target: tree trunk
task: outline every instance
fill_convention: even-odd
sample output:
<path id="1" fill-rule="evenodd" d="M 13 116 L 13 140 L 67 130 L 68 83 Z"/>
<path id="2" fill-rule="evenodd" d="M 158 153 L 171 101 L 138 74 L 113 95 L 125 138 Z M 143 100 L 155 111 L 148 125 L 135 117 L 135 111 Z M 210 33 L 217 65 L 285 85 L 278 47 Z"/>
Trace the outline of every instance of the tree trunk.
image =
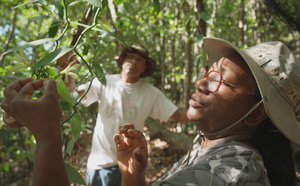
<path id="1" fill-rule="evenodd" d="M 188 101 L 190 98 L 191 83 L 191 78 L 192 60 L 192 39 L 191 25 L 191 21 L 189 20 L 186 25 L 186 31 L 187 37 L 185 51 L 186 56 L 185 65 L 184 70 L 185 68 L 186 73 L 186 77 L 184 80 L 184 88 L 183 92 L 184 94 L 182 107 L 183 109 L 187 109 L 188 107 Z M 185 15 L 189 15 L 190 7 L 190 5 L 185 1 L 182 6 L 183 6 L 184 11 Z"/>
<path id="2" fill-rule="evenodd" d="M 169 130 L 160 123 L 152 118 L 149 117 L 145 122 L 145 125 L 150 132 L 150 139 L 152 140 L 156 138 L 158 138 L 168 143 L 172 149 L 184 152 L 187 152 L 189 148 L 192 143 L 194 136 L 190 135 L 182 134 L 184 133 L 178 134 L 180 133 L 174 133 Z"/>
<path id="3" fill-rule="evenodd" d="M 245 5 L 244 0 L 241 0 L 240 9 L 239 27 L 240 29 L 240 41 L 239 45 L 241 46 L 244 42 L 245 38 L 244 39 L 245 35 L 244 33 L 245 19 Z"/>

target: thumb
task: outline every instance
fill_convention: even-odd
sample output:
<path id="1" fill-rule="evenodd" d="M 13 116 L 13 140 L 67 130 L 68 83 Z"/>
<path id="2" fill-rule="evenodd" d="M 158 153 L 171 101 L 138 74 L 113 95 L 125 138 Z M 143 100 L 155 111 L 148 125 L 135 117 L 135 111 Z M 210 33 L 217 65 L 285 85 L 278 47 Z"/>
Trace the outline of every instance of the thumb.
<path id="1" fill-rule="evenodd" d="M 48 97 L 53 97 L 57 99 L 59 98 L 57 89 L 57 85 L 55 81 L 50 79 L 49 80 L 45 80 L 43 83 L 44 89 L 44 95 L 42 95 L 46 97 L 50 98 Z"/>

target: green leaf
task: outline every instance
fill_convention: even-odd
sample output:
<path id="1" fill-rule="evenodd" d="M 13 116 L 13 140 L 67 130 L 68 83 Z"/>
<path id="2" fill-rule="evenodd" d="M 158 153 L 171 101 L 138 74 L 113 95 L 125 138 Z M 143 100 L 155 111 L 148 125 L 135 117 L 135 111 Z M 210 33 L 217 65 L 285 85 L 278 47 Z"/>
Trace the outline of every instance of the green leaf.
<path id="1" fill-rule="evenodd" d="M 38 69 L 42 66 L 46 66 L 46 63 L 49 64 L 56 60 L 65 54 L 69 52 L 74 49 L 71 47 L 62 46 L 64 47 L 60 48 L 59 48 L 54 51 L 50 53 L 38 62 L 37 62 L 33 68 L 33 69 L 37 70 Z"/>
<path id="2" fill-rule="evenodd" d="M 159 13 L 161 9 L 160 8 L 160 4 L 159 0 L 155 0 L 153 1 L 155 9 L 155 10 L 157 14 Z"/>
<path id="3" fill-rule="evenodd" d="M 59 100 L 62 110 L 63 111 L 67 111 L 72 109 L 72 105 L 68 102 L 63 100 Z"/>
<path id="4" fill-rule="evenodd" d="M 116 0 L 113 2 L 117 5 L 119 5 L 125 2 L 127 0 Z"/>
<path id="5" fill-rule="evenodd" d="M 112 27 L 110 23 L 106 18 L 102 17 L 101 16 L 100 20 L 102 24 L 103 28 L 104 27 L 111 32 L 113 31 Z"/>
<path id="6" fill-rule="evenodd" d="M 36 46 L 46 43 L 50 41 L 53 41 L 53 38 L 45 38 L 43 39 L 37 40 L 27 43 L 24 44 L 19 46 L 20 47 L 23 49 L 30 47 Z M 4 54 L 10 53 L 11 52 L 18 51 L 18 48 L 16 47 L 11 49 L 10 49 L 5 52 Z"/>
<path id="7" fill-rule="evenodd" d="M 102 4 L 102 0 L 87 0 L 88 2 L 94 6 L 99 8 L 102 9 L 103 8 Z"/>
<path id="8" fill-rule="evenodd" d="M 103 8 L 107 7 L 108 3 L 108 0 L 102 0 L 102 6 Z"/>
<path id="9" fill-rule="evenodd" d="M 18 63 L 12 67 L 9 71 L 10 72 L 24 72 L 24 68 L 25 69 L 28 67 L 23 63 Z"/>
<path id="10" fill-rule="evenodd" d="M 99 63 L 100 62 L 94 61 L 92 61 L 92 68 L 93 72 L 99 80 L 103 85 L 106 85 L 106 82 L 105 75 L 102 68 Z"/>
<path id="11" fill-rule="evenodd" d="M 86 185 L 85 181 L 84 180 L 81 175 L 80 175 L 76 169 L 70 165 L 66 163 L 65 164 L 66 168 L 70 182 L 73 183 L 81 184 L 82 185 Z"/>
<path id="12" fill-rule="evenodd" d="M 210 14 L 209 14 L 205 12 L 200 14 L 200 18 L 202 19 L 207 23 L 211 25 L 213 24 L 213 19 Z"/>
<path id="13" fill-rule="evenodd" d="M 67 154 L 71 155 L 71 153 L 73 149 L 75 143 L 75 139 L 71 139 L 67 146 L 67 149 L 66 150 Z"/>
<path id="14" fill-rule="evenodd" d="M 19 5 L 12 8 L 13 9 L 19 8 L 19 7 L 23 6 L 33 3 L 41 2 L 39 0 L 35 0 L 33 1 L 32 1 L 25 3 Z"/>
<path id="15" fill-rule="evenodd" d="M 47 16 L 36 16 L 34 17 L 33 17 L 29 19 L 28 20 L 29 23 L 41 20 L 48 19 L 51 17 Z"/>
<path id="16" fill-rule="evenodd" d="M 47 1 L 45 0 L 39 0 L 37 1 L 43 5 L 47 5 Z"/>
<path id="17" fill-rule="evenodd" d="M 0 171 L 2 168 L 3 171 L 8 172 L 10 167 L 8 163 L 6 164 L 0 164 Z"/>
<path id="18" fill-rule="evenodd" d="M 61 22 L 60 20 L 53 20 L 53 22 L 52 22 L 48 32 L 49 37 L 51 38 L 55 37 L 56 33 L 57 34 L 59 26 L 60 26 Z"/>
<path id="19" fill-rule="evenodd" d="M 18 47 L 17 47 L 20 55 L 22 59 L 26 62 L 28 62 L 28 60 L 27 56 L 22 48 Z"/>
<path id="20" fill-rule="evenodd" d="M 48 70 L 49 78 L 52 79 L 55 77 L 57 77 L 59 75 L 58 72 L 55 71 L 51 66 L 47 66 Z"/>
<path id="21" fill-rule="evenodd" d="M 64 9 L 62 5 L 60 0 L 55 0 L 55 7 L 57 11 L 60 18 L 61 19 L 65 18 L 64 17 Z"/>
<path id="22" fill-rule="evenodd" d="M 87 55 L 88 53 L 90 48 L 88 44 L 83 44 L 83 55 Z"/>
<path id="23" fill-rule="evenodd" d="M 123 40 L 118 37 L 118 36 L 111 32 L 101 25 L 101 26 L 98 27 L 100 28 L 95 28 L 95 27 L 91 29 L 102 32 L 103 31 L 107 32 L 107 33 L 113 37 L 115 39 L 122 43 L 124 46 L 129 47 L 130 47 L 130 46 L 126 44 Z"/>
<path id="24" fill-rule="evenodd" d="M 72 99 L 69 92 L 67 87 L 63 81 L 61 80 L 60 80 L 57 86 L 58 92 L 60 96 L 61 96 L 63 100 L 67 101 L 68 103 L 72 105 Z"/>
<path id="25" fill-rule="evenodd" d="M 203 43 L 204 35 L 202 34 L 198 36 L 197 39 L 197 45 L 201 48 Z"/>
<path id="26" fill-rule="evenodd" d="M 194 58 L 193 64 L 194 62 L 194 67 L 195 65 L 197 69 L 198 67 L 198 63 L 200 60 L 202 55 L 200 54 L 198 55 Z"/>
<path id="27" fill-rule="evenodd" d="M 102 83 L 100 84 L 106 85 L 106 79 L 104 75 L 102 78 L 98 78 L 98 80 Z"/>
<path id="28" fill-rule="evenodd" d="M 80 116 L 78 114 L 74 114 L 71 121 L 71 125 L 72 133 L 73 137 L 77 140 L 79 138 L 81 129 L 81 125 Z"/>

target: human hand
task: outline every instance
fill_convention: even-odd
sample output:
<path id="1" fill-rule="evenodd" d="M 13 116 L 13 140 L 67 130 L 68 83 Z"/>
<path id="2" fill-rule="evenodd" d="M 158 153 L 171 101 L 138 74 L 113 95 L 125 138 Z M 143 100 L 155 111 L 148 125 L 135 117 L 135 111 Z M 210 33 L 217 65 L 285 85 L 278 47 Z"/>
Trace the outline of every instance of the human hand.
<path id="1" fill-rule="evenodd" d="M 121 127 L 118 132 L 119 133 L 114 136 L 114 140 L 115 142 L 117 147 L 117 151 L 118 163 L 120 170 L 122 173 L 122 178 L 126 179 L 126 177 L 144 177 L 144 174 L 147 167 L 148 155 L 147 147 L 147 143 L 145 138 L 143 134 L 139 131 L 135 130 L 134 126 L 131 124 L 126 124 Z"/>
<path id="2" fill-rule="evenodd" d="M 35 137 L 37 141 L 42 141 L 52 139 L 60 138 L 61 133 L 60 130 L 60 124 L 62 113 L 59 101 L 59 97 L 55 81 L 51 80 L 33 80 L 30 78 L 26 78 L 15 81 L 5 88 L 4 93 L 4 99 L 0 107 L 4 110 L 3 119 L 4 123 L 11 127 L 25 127 L 29 129 Z M 44 93 L 42 97 L 35 99 L 31 98 L 34 92 L 40 88 L 44 88 Z"/>

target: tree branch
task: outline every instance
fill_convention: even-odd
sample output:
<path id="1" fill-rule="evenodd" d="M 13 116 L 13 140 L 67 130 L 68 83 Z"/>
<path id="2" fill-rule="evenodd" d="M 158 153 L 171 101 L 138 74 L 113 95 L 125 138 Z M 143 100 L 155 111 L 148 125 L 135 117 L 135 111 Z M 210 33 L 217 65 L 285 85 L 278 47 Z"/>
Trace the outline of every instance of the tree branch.
<path id="1" fill-rule="evenodd" d="M 9 44 L 13 36 L 15 28 L 17 15 L 17 9 L 15 9 L 13 19 L 9 29 L 9 33 L 7 38 L 5 42 L 4 48 L 2 52 L 2 55 L 0 57 L 0 66 L 2 66 L 5 56 L 4 53 L 8 50 Z"/>
<path id="2" fill-rule="evenodd" d="M 160 123 L 152 118 L 148 117 L 146 121 L 145 120 L 145 125 L 148 129 L 150 132 L 150 139 L 153 139 L 158 138 L 170 144 L 170 147 L 176 150 L 184 152 L 187 152 L 189 148 L 192 143 L 194 136 L 190 136 L 182 133 L 181 134 L 177 133 L 173 133 Z"/>

